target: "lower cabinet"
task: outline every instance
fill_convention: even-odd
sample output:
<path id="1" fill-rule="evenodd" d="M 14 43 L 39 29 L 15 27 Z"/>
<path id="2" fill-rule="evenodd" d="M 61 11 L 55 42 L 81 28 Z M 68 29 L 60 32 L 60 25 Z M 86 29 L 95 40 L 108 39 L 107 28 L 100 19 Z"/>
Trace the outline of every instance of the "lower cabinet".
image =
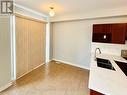
<path id="1" fill-rule="evenodd" d="M 90 95 L 106 95 L 101 93 L 100 93 L 90 89 Z"/>

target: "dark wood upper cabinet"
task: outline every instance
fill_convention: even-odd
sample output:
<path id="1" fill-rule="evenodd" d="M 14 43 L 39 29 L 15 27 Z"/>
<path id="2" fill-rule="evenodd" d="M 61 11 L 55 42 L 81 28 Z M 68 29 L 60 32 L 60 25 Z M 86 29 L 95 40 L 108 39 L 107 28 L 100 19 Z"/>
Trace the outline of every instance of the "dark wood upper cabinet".
<path id="1" fill-rule="evenodd" d="M 111 33 L 111 29 L 109 28 L 111 28 L 110 24 L 95 24 L 97 25 L 93 25 L 93 32 L 96 33 Z"/>
<path id="2" fill-rule="evenodd" d="M 127 23 L 126 25 L 126 41 L 127 39 Z"/>
<path id="3" fill-rule="evenodd" d="M 113 24 L 111 25 L 112 39 L 112 43 L 114 43 L 125 44 L 125 38 L 126 28 L 126 24 Z"/>
<path id="4" fill-rule="evenodd" d="M 93 32 L 96 33 L 102 33 L 103 29 L 102 28 L 102 24 L 98 25 L 93 25 Z"/>
<path id="5" fill-rule="evenodd" d="M 95 24 L 97 25 L 93 25 L 93 40 L 92 38 L 93 42 L 98 42 L 107 43 L 111 43 L 112 38 L 111 37 L 111 25 L 109 24 Z"/>
<path id="6" fill-rule="evenodd" d="M 121 24 L 94 24 L 93 27 L 93 37 L 92 41 L 94 42 L 109 43 L 121 44 L 125 44 L 125 38 L 127 38 L 127 24 L 123 23 L 119 23 Z"/>

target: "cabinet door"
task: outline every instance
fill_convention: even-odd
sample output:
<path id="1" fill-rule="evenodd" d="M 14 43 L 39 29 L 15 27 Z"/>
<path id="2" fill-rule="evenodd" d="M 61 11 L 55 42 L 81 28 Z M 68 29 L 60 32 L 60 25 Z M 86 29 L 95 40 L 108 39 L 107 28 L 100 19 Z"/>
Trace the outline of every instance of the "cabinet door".
<path id="1" fill-rule="evenodd" d="M 90 90 L 90 95 L 105 95 L 103 94 L 102 94 L 93 90 Z"/>
<path id="2" fill-rule="evenodd" d="M 103 33 L 107 33 L 105 34 L 110 33 L 111 33 L 111 25 L 109 24 L 104 24 L 102 25 L 103 29 Z"/>
<path id="3" fill-rule="evenodd" d="M 108 24 L 96 24 L 98 25 L 93 25 L 93 32 L 96 33 L 106 33 L 104 34 L 108 33 L 111 33 L 111 27 L 110 26 L 112 25 Z"/>
<path id="4" fill-rule="evenodd" d="M 126 25 L 126 41 L 127 39 L 127 23 Z"/>
<path id="5" fill-rule="evenodd" d="M 113 24 L 111 25 L 112 39 L 112 43 L 125 44 L 125 34 L 126 28 L 126 24 Z"/>
<path id="6" fill-rule="evenodd" d="M 92 41 L 95 42 L 109 43 L 111 43 L 111 27 L 110 26 L 112 25 L 108 24 L 96 24 L 98 25 L 93 25 L 93 37 Z"/>
<path id="7" fill-rule="evenodd" d="M 96 24 L 98 25 L 93 25 L 93 33 L 102 33 L 103 29 L 103 28 L 102 24 Z"/>

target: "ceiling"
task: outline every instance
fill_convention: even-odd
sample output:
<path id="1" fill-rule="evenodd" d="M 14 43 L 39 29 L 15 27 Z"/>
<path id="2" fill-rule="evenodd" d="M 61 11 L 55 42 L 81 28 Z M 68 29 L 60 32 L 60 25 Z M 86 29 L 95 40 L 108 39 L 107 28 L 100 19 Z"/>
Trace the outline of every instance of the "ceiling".
<path id="1" fill-rule="evenodd" d="M 126 7 L 127 3 L 127 0 L 15 0 L 16 3 L 23 6 L 34 10 L 45 14 L 48 14 L 49 8 L 49 7 L 53 6 L 55 10 L 57 16 L 61 15 L 78 13 L 84 13 L 91 12 L 99 10 L 108 9 L 113 8 Z"/>

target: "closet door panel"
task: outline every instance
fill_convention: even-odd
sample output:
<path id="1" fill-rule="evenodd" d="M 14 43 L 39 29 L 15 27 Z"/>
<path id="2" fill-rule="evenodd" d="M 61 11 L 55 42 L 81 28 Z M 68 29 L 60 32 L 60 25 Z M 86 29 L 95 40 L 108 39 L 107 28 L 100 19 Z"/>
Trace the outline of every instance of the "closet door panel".
<path id="1" fill-rule="evenodd" d="M 28 69 L 31 70 L 35 68 L 43 63 L 44 63 L 44 59 L 45 51 L 44 53 L 45 49 L 45 23 L 43 26 L 42 23 L 31 21 L 30 27 L 29 26 L 30 34 L 29 36 L 30 40 L 29 38 L 30 42 L 29 46 L 30 50 L 29 51 L 30 61 L 28 65 Z M 31 26 L 33 28 L 30 28 Z"/>
<path id="2" fill-rule="evenodd" d="M 27 73 L 40 65 L 44 63 L 45 59 L 45 30 L 46 24 L 38 21 L 28 19 L 17 17 L 16 18 L 16 44 L 17 62 L 16 66 L 17 64 L 17 77 L 19 77 L 26 73 Z"/>
<path id="3" fill-rule="evenodd" d="M 28 24 L 27 24 L 26 20 L 25 20 L 21 18 L 16 17 L 16 64 L 17 62 L 16 67 L 16 74 L 17 78 L 25 74 L 26 72 L 27 74 L 28 66 L 27 64 L 28 62 L 27 58 L 28 60 L 28 50 L 27 52 L 28 48 L 28 42 L 27 37 L 28 39 L 28 32 L 27 31 L 28 27 L 27 29 Z"/>

